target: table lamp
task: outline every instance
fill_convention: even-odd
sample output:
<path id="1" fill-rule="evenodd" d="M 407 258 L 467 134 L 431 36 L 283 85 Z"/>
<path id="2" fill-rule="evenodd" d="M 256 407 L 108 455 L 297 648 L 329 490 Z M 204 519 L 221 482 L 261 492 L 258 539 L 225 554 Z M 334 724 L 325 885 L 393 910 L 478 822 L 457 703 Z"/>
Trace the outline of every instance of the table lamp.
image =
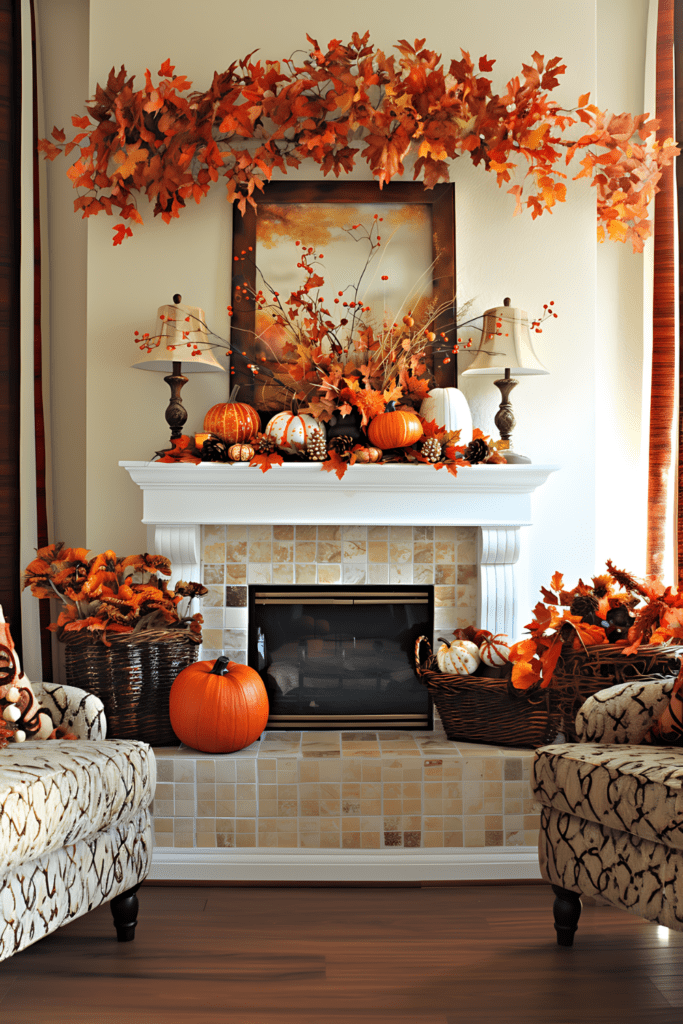
<path id="1" fill-rule="evenodd" d="M 187 457 L 186 446 L 182 442 L 182 430 L 188 415 L 180 396 L 181 390 L 188 379 L 181 371 L 186 373 L 226 371 L 216 359 L 208 345 L 209 337 L 204 310 L 181 303 L 182 296 L 176 293 L 173 297 L 173 304 L 158 307 L 155 334 L 138 339 L 142 352 L 132 366 L 139 369 L 161 371 L 167 374 L 164 379 L 170 385 L 171 397 L 165 415 L 166 420 L 171 429 L 171 448 L 157 453 L 166 461 L 185 461 Z"/>
<path id="2" fill-rule="evenodd" d="M 519 382 L 511 377 L 511 373 L 518 375 L 536 375 L 550 373 L 537 358 L 532 346 L 527 311 L 510 306 L 510 299 L 505 297 L 503 306 L 489 309 L 484 313 L 481 346 L 469 368 L 463 371 L 461 376 L 505 373 L 504 377 L 493 382 L 500 389 L 502 400 L 494 421 L 506 446 L 499 452 L 509 464 L 531 463 L 531 459 L 512 451 L 511 433 L 516 423 L 508 395 Z"/>

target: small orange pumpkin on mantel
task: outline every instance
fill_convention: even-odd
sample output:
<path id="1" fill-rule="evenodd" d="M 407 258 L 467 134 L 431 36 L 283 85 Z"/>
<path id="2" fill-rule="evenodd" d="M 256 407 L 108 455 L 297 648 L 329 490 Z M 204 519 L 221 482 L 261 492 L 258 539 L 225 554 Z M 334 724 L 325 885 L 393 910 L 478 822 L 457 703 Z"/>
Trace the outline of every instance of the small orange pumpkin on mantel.
<path id="1" fill-rule="evenodd" d="M 401 447 L 408 447 L 418 441 L 424 432 L 418 415 L 408 410 L 395 410 L 395 402 L 388 402 L 385 412 L 379 414 L 370 421 L 367 432 L 371 444 L 383 450 Z"/>
<path id="2" fill-rule="evenodd" d="M 263 681 L 257 672 L 248 666 L 229 661 L 228 657 L 222 656 L 214 661 L 203 661 L 192 664 L 181 671 L 172 684 L 169 699 L 169 715 L 173 731 L 184 744 L 196 750 L 213 753 L 230 753 L 247 747 L 261 735 L 267 723 L 269 712 L 268 696 Z"/>

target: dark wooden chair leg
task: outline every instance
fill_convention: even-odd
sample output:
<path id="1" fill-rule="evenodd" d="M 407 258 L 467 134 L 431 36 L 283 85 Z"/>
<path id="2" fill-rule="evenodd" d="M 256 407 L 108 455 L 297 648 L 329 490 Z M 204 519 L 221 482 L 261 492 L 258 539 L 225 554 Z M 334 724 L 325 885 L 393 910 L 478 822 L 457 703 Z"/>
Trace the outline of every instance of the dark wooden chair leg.
<path id="1" fill-rule="evenodd" d="M 555 923 L 554 927 L 557 933 L 557 944 L 563 946 L 572 946 L 582 908 L 580 897 L 577 893 L 552 885 L 556 897 L 554 902 L 553 909 Z"/>
<path id="2" fill-rule="evenodd" d="M 140 882 L 128 890 L 116 896 L 110 901 L 110 905 L 117 934 L 118 942 L 128 942 L 134 939 L 137 922 L 138 900 L 136 893 L 140 886 Z"/>

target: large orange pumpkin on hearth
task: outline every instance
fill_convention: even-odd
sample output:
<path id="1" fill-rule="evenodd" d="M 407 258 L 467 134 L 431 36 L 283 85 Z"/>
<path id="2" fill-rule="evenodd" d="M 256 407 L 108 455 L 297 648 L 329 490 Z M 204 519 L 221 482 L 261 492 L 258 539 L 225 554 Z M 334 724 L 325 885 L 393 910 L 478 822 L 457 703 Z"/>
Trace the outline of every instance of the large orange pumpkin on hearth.
<path id="1" fill-rule="evenodd" d="M 242 749 L 255 741 L 265 729 L 269 712 L 268 696 L 263 682 L 257 671 L 247 666 L 230 661 L 222 655 L 215 661 L 203 661 L 192 664 L 180 672 L 172 684 L 169 701 L 170 720 L 174 732 L 185 745 L 202 752 L 227 753 Z"/>
<path id="2" fill-rule="evenodd" d="M 228 445 L 247 442 L 258 433 L 260 426 L 260 421 L 257 411 L 246 403 L 230 402 L 216 404 L 205 414 L 203 429 L 216 435 Z"/>

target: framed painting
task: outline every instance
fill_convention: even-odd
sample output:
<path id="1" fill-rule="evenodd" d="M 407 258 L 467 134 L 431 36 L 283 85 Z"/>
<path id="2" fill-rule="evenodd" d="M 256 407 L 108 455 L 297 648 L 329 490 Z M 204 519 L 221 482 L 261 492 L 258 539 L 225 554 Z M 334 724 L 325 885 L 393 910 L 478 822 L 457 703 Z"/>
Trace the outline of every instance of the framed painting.
<path id="1" fill-rule="evenodd" d="M 234 210 L 232 267 L 231 382 L 240 386 L 239 399 L 255 406 L 266 421 L 272 413 L 291 406 L 291 391 L 282 375 L 286 334 L 267 311 L 257 309 L 253 297 L 261 289 L 288 296 L 303 284 L 306 272 L 297 266 L 303 248 L 312 248 L 316 257 L 322 256 L 319 270 L 329 305 L 361 278 L 363 306 L 378 325 L 411 312 L 416 320 L 427 310 L 441 310 L 432 328 L 440 341 L 428 355 L 428 370 L 436 387 L 457 385 L 456 340 L 455 208 L 453 184 L 443 184 L 426 191 L 421 183 L 392 182 L 381 190 L 376 182 L 274 182 L 256 195 L 256 210 L 248 206 L 245 216 Z M 381 227 L 382 251 L 368 263 L 367 233 L 376 217 Z M 266 375 L 275 368 L 279 368 L 278 380 Z M 254 375 L 251 365 L 266 370 Z"/>

